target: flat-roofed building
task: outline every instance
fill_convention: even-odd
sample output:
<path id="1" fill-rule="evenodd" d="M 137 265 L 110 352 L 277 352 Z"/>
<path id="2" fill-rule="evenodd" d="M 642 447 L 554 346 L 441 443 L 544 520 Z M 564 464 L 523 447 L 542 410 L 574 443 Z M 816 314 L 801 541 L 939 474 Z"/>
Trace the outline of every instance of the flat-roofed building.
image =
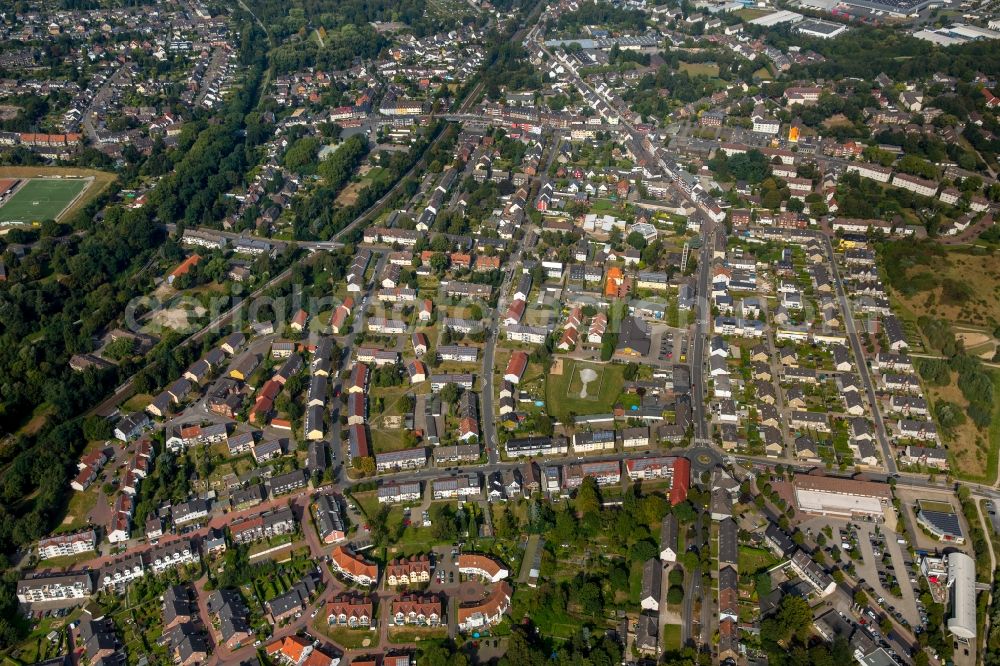
<path id="1" fill-rule="evenodd" d="M 891 502 L 891 490 L 887 484 L 830 477 L 797 475 L 793 482 L 796 501 L 800 510 L 811 514 L 849 517 L 854 516 L 881 516 L 885 505 Z"/>

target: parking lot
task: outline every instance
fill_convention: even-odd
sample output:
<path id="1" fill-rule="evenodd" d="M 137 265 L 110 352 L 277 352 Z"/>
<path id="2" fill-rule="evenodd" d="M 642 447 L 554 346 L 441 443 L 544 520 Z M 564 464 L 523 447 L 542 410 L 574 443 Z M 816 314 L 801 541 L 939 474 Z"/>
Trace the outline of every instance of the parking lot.
<path id="1" fill-rule="evenodd" d="M 841 550 L 841 563 L 853 562 L 857 578 L 865 585 L 873 606 L 879 606 L 898 621 L 904 621 L 911 627 L 921 626 L 921 614 L 918 608 L 914 585 L 919 573 L 916 562 L 912 561 L 904 550 L 906 544 L 898 544 L 896 532 L 886 532 L 884 524 L 862 521 L 850 521 L 825 517 L 816 517 L 803 522 L 799 527 L 814 537 L 823 532 L 826 543 L 824 549 L 830 554 L 834 545 Z M 894 582 L 899 585 L 900 597 L 890 594 Z M 860 559 L 851 558 L 850 551 L 857 548 L 861 555 Z M 823 528 L 829 528 L 828 534 Z"/>
<path id="2" fill-rule="evenodd" d="M 896 533 L 876 533 L 874 524 L 860 523 L 858 533 L 858 541 L 864 557 L 864 566 L 858 566 L 859 575 L 879 594 L 874 600 L 885 599 L 880 605 L 898 620 L 905 620 L 912 627 L 920 626 L 922 622 L 914 589 L 919 573 L 917 562 L 911 560 L 908 554 L 903 551 L 905 544 L 900 544 Z M 899 586 L 901 597 L 895 597 L 890 592 L 894 583 Z"/>

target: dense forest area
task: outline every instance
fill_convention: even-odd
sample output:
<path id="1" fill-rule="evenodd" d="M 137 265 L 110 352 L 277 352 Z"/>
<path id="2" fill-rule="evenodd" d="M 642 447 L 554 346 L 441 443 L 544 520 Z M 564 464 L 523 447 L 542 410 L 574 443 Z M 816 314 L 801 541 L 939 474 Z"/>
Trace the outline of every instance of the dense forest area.
<path id="1" fill-rule="evenodd" d="M 581 4 L 577 10 L 561 14 L 555 26 L 558 30 L 567 33 L 580 33 L 585 26 L 606 26 L 611 29 L 632 32 L 643 32 L 646 27 L 646 14 L 642 10 L 619 8 L 607 3 L 586 2 Z"/>
<path id="2" fill-rule="evenodd" d="M 631 103 L 632 108 L 645 117 L 663 119 L 672 111 L 677 102 L 686 103 L 693 102 L 716 91 L 716 83 L 710 78 L 701 74 L 692 76 L 686 71 L 676 71 L 663 64 L 655 74 L 646 74 L 639 82 L 637 86 L 624 94 L 622 98 Z"/>
<path id="3" fill-rule="evenodd" d="M 840 79 L 854 77 L 870 81 L 883 72 L 894 80 L 927 79 L 937 71 L 970 82 L 978 73 L 992 73 L 1000 71 L 1000 52 L 992 41 L 984 40 L 943 48 L 916 38 L 904 31 L 888 28 L 858 25 L 836 39 L 809 38 L 793 31 L 789 24 L 765 27 L 748 26 L 756 34 L 765 37 L 768 42 L 782 50 L 794 45 L 817 52 L 826 58 L 825 62 L 805 66 L 799 73 L 811 78 Z"/>

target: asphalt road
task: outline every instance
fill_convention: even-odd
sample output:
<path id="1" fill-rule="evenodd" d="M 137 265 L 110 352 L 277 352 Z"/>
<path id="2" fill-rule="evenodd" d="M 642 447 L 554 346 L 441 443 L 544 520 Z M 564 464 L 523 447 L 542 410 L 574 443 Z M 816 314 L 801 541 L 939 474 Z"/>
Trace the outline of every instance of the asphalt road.
<path id="1" fill-rule="evenodd" d="M 698 275 L 696 291 L 696 299 L 698 314 L 691 342 L 690 365 L 691 397 L 696 438 L 705 441 L 709 439 L 709 416 L 705 411 L 704 377 L 705 353 L 705 342 L 709 329 L 708 320 L 711 310 L 708 300 L 709 280 L 713 237 L 707 222 L 702 230 L 703 245 L 698 256 Z"/>
<path id="2" fill-rule="evenodd" d="M 871 376 L 866 362 L 864 352 L 855 325 L 854 317 L 846 296 L 843 284 L 834 255 L 830 237 L 824 234 L 817 233 L 817 237 L 824 242 L 828 256 L 828 262 L 831 267 L 840 305 L 849 339 L 856 361 L 856 365 L 865 388 L 872 415 L 875 422 L 877 435 L 883 452 L 883 462 L 889 474 L 896 474 L 898 470 L 878 404 Z"/>

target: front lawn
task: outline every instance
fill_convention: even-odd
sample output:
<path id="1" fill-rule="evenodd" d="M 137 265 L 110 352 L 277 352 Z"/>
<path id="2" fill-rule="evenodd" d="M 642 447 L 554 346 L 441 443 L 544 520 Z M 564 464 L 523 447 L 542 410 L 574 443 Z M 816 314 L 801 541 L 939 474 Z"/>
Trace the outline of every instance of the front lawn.
<path id="1" fill-rule="evenodd" d="M 353 629 L 341 627 L 330 627 L 327 620 L 322 614 L 313 621 L 313 628 L 331 640 L 339 647 L 346 650 L 366 648 L 378 641 L 378 634 L 368 629 Z"/>

